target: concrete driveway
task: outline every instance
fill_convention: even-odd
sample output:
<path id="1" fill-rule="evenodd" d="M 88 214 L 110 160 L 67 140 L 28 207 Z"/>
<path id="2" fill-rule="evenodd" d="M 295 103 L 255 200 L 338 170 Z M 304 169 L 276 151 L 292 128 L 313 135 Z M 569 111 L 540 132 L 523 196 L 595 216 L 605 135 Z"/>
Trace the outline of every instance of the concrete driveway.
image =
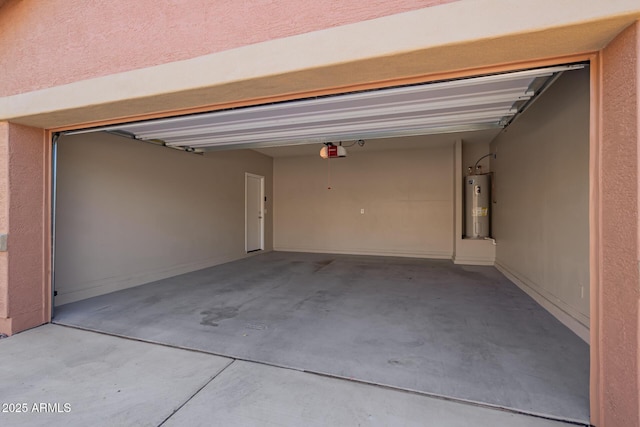
<path id="1" fill-rule="evenodd" d="M 557 427 L 575 425 L 350 381 L 127 339 L 55 325 L 47 325 L 0 340 L 0 425 L 5 426 L 323 426 L 488 426 Z"/>

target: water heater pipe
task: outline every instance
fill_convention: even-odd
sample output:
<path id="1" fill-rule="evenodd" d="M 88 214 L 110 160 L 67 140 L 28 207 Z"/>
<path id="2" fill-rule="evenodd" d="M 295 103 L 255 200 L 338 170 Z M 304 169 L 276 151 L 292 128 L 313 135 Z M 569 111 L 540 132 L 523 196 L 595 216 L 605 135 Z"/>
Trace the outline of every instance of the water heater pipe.
<path id="1" fill-rule="evenodd" d="M 491 156 L 493 156 L 494 159 L 496 159 L 496 154 L 494 153 L 490 153 L 488 154 L 487 154 L 478 159 L 474 165 L 473 170 L 474 171 L 475 171 L 479 162 L 485 158 Z"/>

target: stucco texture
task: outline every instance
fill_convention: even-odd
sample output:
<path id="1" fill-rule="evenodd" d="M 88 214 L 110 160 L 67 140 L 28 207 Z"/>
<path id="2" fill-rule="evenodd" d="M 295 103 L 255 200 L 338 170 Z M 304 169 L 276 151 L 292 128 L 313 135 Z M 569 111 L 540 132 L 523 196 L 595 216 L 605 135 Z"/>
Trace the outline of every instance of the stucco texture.
<path id="1" fill-rule="evenodd" d="M 99 1 L 73 0 L 13 0 L 4 5 L 0 19 L 0 48 L 3 64 L 11 64 L 1 68 L 0 97 L 63 84 L 94 77 L 177 61 L 265 41 L 352 23 L 454 1 L 450 0 L 372 0 L 364 2 L 346 2 L 338 0 L 260 0 L 248 1 L 226 0 L 121 0 Z"/>
<path id="2" fill-rule="evenodd" d="M 13 124 L 1 123 L 0 128 L 0 215 L 0 232 L 8 234 L 8 252 L 0 252 L 0 333 L 10 334 L 16 331 L 23 330 L 46 322 L 45 294 L 47 249 L 45 227 L 46 221 L 46 161 L 48 152 L 43 130 Z"/>
<path id="3" fill-rule="evenodd" d="M 4 83 L 29 89 L 37 79 L 42 89 L 9 96 L 0 96 L 0 119 L 35 127 L 59 130 L 116 120 L 120 121 L 237 107 L 401 84 L 421 82 L 513 69 L 513 62 L 528 61 L 518 68 L 533 66 L 531 59 L 551 58 L 597 51 L 640 16 L 637 0 L 618 0 L 614 3 L 546 0 L 521 0 L 515 9 L 511 0 L 467 0 L 448 3 L 336 27 L 310 31 L 317 26 L 315 22 L 308 23 L 310 32 L 261 42 L 245 41 L 251 44 L 190 58 L 119 72 L 118 63 L 125 61 L 122 68 L 139 62 L 139 56 L 157 55 L 159 59 L 150 62 L 168 61 L 164 39 L 158 37 L 157 44 L 148 43 L 131 32 L 133 44 L 119 38 L 111 43 L 97 43 L 109 33 L 96 30 L 85 35 L 86 47 L 79 48 L 62 37 L 51 50 L 41 51 L 39 46 L 49 46 L 48 40 L 16 39 L 14 34 L 31 20 L 30 15 L 15 17 L 21 25 L 0 42 L 7 69 L 14 66 Z M 183 39 L 184 49 L 189 50 L 201 40 L 192 33 Z M 0 32 L 6 15 L 10 17 L 14 2 L 0 9 Z M 146 24 L 149 12 L 141 16 L 128 15 L 130 20 Z M 105 14 L 104 19 L 116 19 L 112 27 L 120 27 L 123 17 Z M 84 72 L 84 67 L 95 67 L 98 62 L 100 77 Z M 43 31 L 39 22 L 32 22 L 34 36 Z M 16 49 L 30 54 L 29 60 L 15 54 Z M 51 87 L 59 78 L 71 83 Z M 62 25 L 43 18 L 43 25 Z M 256 27 L 251 30 L 257 34 L 266 30 Z M 248 16 L 246 24 L 259 23 Z M 51 32 L 52 40 L 58 32 L 55 28 Z"/>
<path id="4" fill-rule="evenodd" d="M 8 233 L 9 187 L 9 165 L 7 160 L 9 157 L 8 153 L 9 135 L 9 124 L 6 122 L 0 122 L 0 216 L 0 233 Z M 0 252 L 0 332 L 2 332 L 2 319 L 7 319 L 7 304 L 8 292 L 7 279 L 8 281 L 7 270 L 8 258 L 6 252 Z"/>
<path id="5" fill-rule="evenodd" d="M 636 23 L 621 34 L 603 51 L 602 103 L 601 190 L 601 257 L 601 348 L 601 410 L 602 426 L 640 426 L 640 404 L 638 359 L 639 343 L 639 285 L 638 257 L 640 253 L 638 245 L 638 199 L 639 195 L 638 152 L 639 137 L 638 133 L 640 65 L 639 61 L 640 41 L 640 24 Z"/>

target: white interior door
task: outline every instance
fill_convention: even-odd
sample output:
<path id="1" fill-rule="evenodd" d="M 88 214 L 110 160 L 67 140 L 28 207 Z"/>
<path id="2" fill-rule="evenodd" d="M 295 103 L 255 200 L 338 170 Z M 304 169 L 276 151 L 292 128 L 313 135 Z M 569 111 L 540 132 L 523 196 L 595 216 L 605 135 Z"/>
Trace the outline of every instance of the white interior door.
<path id="1" fill-rule="evenodd" d="M 245 185 L 246 203 L 245 217 L 246 223 L 246 251 L 250 252 L 263 249 L 264 219 L 264 208 L 263 204 L 264 198 L 264 177 L 246 173 Z"/>

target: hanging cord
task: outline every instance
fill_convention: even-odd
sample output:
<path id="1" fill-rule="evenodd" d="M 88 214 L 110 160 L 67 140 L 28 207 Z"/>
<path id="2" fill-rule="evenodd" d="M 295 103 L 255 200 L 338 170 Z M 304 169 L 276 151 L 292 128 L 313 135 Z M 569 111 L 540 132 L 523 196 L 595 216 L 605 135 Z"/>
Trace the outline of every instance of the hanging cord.
<path id="1" fill-rule="evenodd" d="M 331 158 L 329 155 L 329 148 L 335 144 L 329 142 L 323 144 L 326 146 L 327 152 L 327 189 L 331 191 L 331 170 L 330 166 Z M 354 141 L 349 145 L 343 145 L 342 141 L 339 142 L 339 147 L 350 147 L 356 144 L 361 147 L 365 146 L 365 141 L 361 139 L 360 140 Z"/>
<path id="2" fill-rule="evenodd" d="M 327 159 L 328 170 L 327 179 L 327 189 L 330 190 L 331 190 L 331 175 L 330 162 L 331 158 L 329 156 Z"/>

